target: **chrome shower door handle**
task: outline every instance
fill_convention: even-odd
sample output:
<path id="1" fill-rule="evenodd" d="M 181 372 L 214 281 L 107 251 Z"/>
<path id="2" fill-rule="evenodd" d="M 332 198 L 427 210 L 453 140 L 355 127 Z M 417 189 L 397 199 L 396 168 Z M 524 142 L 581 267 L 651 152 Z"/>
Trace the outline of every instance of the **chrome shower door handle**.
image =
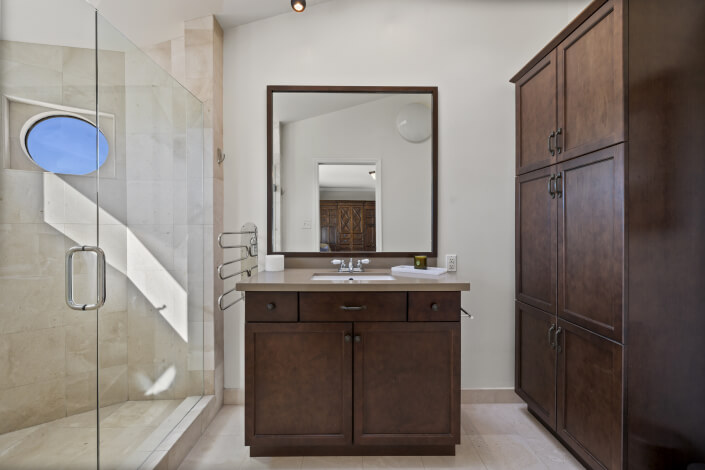
<path id="1" fill-rule="evenodd" d="M 65 260 L 65 289 L 66 303 L 68 307 L 74 310 L 95 310 L 101 307 L 105 304 L 106 296 L 106 269 L 105 254 L 103 250 L 96 246 L 76 246 L 67 250 Z M 78 304 L 74 301 L 73 294 L 73 257 L 76 252 L 92 252 L 96 253 L 97 259 L 97 298 L 95 303 L 91 304 Z"/>

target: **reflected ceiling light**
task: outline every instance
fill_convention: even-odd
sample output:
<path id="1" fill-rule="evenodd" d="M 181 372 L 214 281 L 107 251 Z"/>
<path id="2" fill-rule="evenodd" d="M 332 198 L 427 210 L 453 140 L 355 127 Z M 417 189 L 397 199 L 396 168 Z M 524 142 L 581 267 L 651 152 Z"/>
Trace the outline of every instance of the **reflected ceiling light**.
<path id="1" fill-rule="evenodd" d="M 423 142 L 431 136 L 432 132 L 432 122 L 431 109 L 423 103 L 411 103 L 402 107 L 397 115 L 396 124 L 399 134 L 407 141 L 413 143 L 418 143 Z"/>
<path id="2" fill-rule="evenodd" d="M 369 171 L 369 175 L 371 176 L 373 180 L 376 180 L 376 172 L 374 169 L 373 171 Z"/>
<path id="3" fill-rule="evenodd" d="M 291 5 L 294 11 L 299 12 L 303 12 L 306 6 L 306 0 L 291 0 Z"/>

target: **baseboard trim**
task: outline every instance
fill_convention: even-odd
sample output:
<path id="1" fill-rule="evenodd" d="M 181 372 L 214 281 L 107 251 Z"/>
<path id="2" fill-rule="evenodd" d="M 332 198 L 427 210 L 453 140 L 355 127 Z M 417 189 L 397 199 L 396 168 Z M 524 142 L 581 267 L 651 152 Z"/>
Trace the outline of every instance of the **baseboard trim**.
<path id="1" fill-rule="evenodd" d="M 524 401 L 515 393 L 513 389 L 497 388 L 499 389 L 461 389 L 461 404 L 485 404 L 520 403 Z M 244 405 L 244 389 L 238 388 L 229 389 L 224 389 L 223 402 L 226 405 Z"/>
<path id="2" fill-rule="evenodd" d="M 461 389 L 461 404 L 500 404 L 523 403 L 523 401 L 514 391 L 514 389 L 507 389 L 502 388 L 498 389 Z"/>
<path id="3" fill-rule="evenodd" d="M 223 397 L 223 405 L 244 405 L 244 389 L 240 388 L 234 388 L 230 389 L 225 387 Z"/>

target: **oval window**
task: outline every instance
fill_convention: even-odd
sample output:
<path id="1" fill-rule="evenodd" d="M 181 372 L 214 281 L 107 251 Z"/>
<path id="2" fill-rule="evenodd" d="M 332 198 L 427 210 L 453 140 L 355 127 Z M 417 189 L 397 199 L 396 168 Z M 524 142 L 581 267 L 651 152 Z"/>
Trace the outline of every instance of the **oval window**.
<path id="1" fill-rule="evenodd" d="M 103 133 L 99 131 L 99 158 L 96 164 L 96 126 L 86 120 L 76 117 L 64 115 L 55 115 L 38 120 L 28 130 L 25 137 L 25 144 L 28 154 L 33 161 L 42 168 L 53 173 L 84 175 L 94 171 L 106 161 L 109 149 L 107 140 Z"/>

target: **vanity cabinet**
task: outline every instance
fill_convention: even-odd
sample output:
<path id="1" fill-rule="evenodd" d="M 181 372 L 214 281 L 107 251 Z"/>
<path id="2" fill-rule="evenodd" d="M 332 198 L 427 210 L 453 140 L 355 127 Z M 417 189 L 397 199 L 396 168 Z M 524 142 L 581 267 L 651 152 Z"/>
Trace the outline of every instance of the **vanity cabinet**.
<path id="1" fill-rule="evenodd" d="M 245 441 L 254 456 L 277 455 L 452 455 L 460 437 L 460 292 L 250 292 L 246 293 L 245 364 L 246 386 Z M 252 308 L 257 312 L 292 296 L 298 299 L 295 315 L 285 321 L 246 313 Z"/>
<path id="2" fill-rule="evenodd" d="M 610 0 L 605 2 L 594 2 L 586 11 L 589 15 L 568 35 L 528 70 L 523 70 L 512 79 L 516 86 L 516 168 L 518 175 L 622 142 L 625 138 L 624 45 L 622 0 Z"/>

